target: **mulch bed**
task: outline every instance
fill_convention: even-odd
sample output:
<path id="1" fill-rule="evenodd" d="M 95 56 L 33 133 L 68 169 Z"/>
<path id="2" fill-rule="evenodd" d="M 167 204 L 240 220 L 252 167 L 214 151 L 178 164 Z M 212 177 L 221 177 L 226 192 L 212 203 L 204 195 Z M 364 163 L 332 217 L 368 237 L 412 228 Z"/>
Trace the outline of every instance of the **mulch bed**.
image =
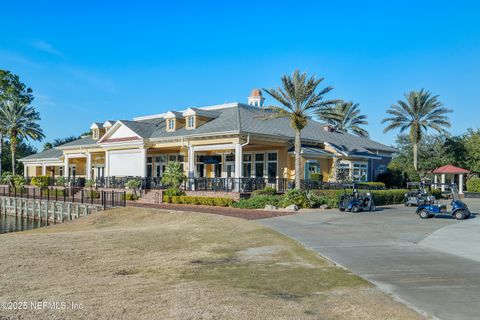
<path id="1" fill-rule="evenodd" d="M 216 214 L 241 218 L 248 220 L 254 220 L 275 217 L 295 214 L 295 212 L 285 211 L 272 211 L 249 209 L 241 209 L 229 207 L 219 207 L 199 205 L 170 204 L 165 203 L 159 204 L 153 204 L 137 203 L 129 202 L 126 206 L 139 207 L 152 208 L 169 210 L 184 211 L 200 212 L 205 213 Z"/>

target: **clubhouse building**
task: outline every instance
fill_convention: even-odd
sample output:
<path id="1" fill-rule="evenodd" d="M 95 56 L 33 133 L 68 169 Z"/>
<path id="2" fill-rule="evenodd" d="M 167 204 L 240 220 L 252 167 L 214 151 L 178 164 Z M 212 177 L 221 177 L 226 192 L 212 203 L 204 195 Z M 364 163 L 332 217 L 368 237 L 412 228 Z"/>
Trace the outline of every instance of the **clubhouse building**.
<path id="1" fill-rule="evenodd" d="M 182 111 L 170 111 L 165 113 L 138 117 L 131 120 L 110 120 L 93 123 L 90 128 L 91 134 L 69 143 L 21 159 L 26 177 L 45 175 L 55 178 L 63 176 L 76 184 L 92 178 L 99 187 L 114 187 L 115 183 L 136 177 L 143 178 L 145 188 L 160 188 L 162 176 L 168 162 L 175 161 L 181 162 L 187 179 L 186 187 L 192 189 L 216 188 L 232 191 L 248 188 L 254 189 L 268 185 L 281 189 L 290 188 L 297 173 L 303 181 L 310 181 L 312 177 L 319 178 L 324 182 L 335 182 L 340 180 L 361 181 L 374 180 L 378 174 L 384 171 L 396 149 L 366 138 L 339 131 L 333 126 L 310 119 L 307 126 L 302 132 L 301 171 L 295 173 L 294 142 L 294 132 L 288 119 L 269 117 L 270 111 L 264 108 L 264 98 L 260 90 L 254 89 L 248 98 L 247 104 L 237 102 L 198 108 L 188 108 Z"/>

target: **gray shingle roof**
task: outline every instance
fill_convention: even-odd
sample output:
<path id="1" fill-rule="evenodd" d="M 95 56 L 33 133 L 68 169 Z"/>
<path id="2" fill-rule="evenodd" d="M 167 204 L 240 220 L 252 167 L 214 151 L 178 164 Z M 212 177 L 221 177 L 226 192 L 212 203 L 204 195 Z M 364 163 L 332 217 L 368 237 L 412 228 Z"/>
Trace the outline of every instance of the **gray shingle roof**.
<path id="1" fill-rule="evenodd" d="M 294 138 L 294 130 L 291 128 L 289 119 L 283 118 L 274 118 L 270 117 L 271 113 L 267 110 L 256 107 L 240 104 L 236 106 L 222 109 L 210 110 L 202 110 L 216 113 L 216 117 L 197 128 L 193 130 L 188 130 L 182 127 L 173 132 L 167 132 L 165 126 L 165 121 L 161 118 L 137 121 L 122 121 L 134 131 L 144 138 L 164 138 L 196 135 L 236 131 L 236 132 L 275 136 L 289 140 Z M 330 144 L 340 151 L 353 155 L 359 155 L 372 154 L 369 150 L 376 150 L 395 153 L 396 149 L 366 138 L 359 137 L 348 133 L 340 132 L 327 132 L 324 128 L 324 124 L 313 120 L 309 120 L 306 127 L 301 134 L 303 141 L 319 142 L 321 143 L 326 142 Z"/>
<path id="2" fill-rule="evenodd" d="M 325 156 L 333 156 L 333 154 L 319 147 L 303 145 L 301 147 L 301 154 L 305 155 L 316 156 L 320 156 L 318 155 Z M 288 151 L 289 153 L 294 152 L 294 147 L 291 147 Z"/>
<path id="3" fill-rule="evenodd" d="M 53 148 L 34 154 L 30 155 L 26 157 L 19 159 L 21 161 L 27 160 L 28 161 L 42 160 L 49 159 L 59 159 L 63 156 L 63 151 L 55 148 Z"/>
<path id="4" fill-rule="evenodd" d="M 85 136 L 87 137 L 82 137 L 78 139 L 68 143 L 58 146 L 58 148 L 71 147 L 87 146 L 96 144 L 97 142 L 97 140 L 92 139 L 91 136 Z"/>
<path id="5" fill-rule="evenodd" d="M 190 108 L 195 111 L 196 115 L 211 118 L 216 118 L 221 114 L 217 111 L 211 110 L 206 110 L 195 108 Z"/>

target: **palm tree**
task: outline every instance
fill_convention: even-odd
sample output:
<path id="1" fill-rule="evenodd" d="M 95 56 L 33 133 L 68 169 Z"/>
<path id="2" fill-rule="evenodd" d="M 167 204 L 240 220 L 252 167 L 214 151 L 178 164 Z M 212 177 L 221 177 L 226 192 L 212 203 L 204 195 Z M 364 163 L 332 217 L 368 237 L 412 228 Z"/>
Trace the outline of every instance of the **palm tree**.
<path id="1" fill-rule="evenodd" d="M 446 114 L 452 112 L 452 110 L 445 108 L 442 103 L 438 100 L 438 95 L 434 96 L 428 91 L 422 90 L 418 91 L 412 91 L 405 95 L 405 101 L 399 100 L 396 104 L 391 106 L 387 113 L 390 117 L 383 119 L 381 123 L 388 123 L 387 127 L 385 127 L 384 132 L 390 131 L 394 129 L 400 129 L 400 134 L 409 129 L 410 136 L 410 140 L 413 146 L 414 168 L 418 172 L 418 145 L 422 138 L 423 133 L 430 129 L 434 130 L 441 134 L 448 134 L 447 130 L 451 125 Z"/>
<path id="2" fill-rule="evenodd" d="M 4 130 L 10 141 L 12 168 L 12 172 L 15 176 L 16 170 L 16 149 L 19 139 L 31 139 L 39 141 L 44 138 L 43 132 L 38 123 L 40 120 L 40 116 L 33 106 L 29 105 L 29 104 L 19 100 L 14 100 L 3 103 L 0 107 L 0 127 Z"/>
<path id="3" fill-rule="evenodd" d="M 280 103 L 282 107 L 271 106 L 266 108 L 271 111 L 271 117 L 280 118 L 288 118 L 295 133 L 295 140 L 294 144 L 295 156 L 295 188 L 300 190 L 300 164 L 301 142 L 301 131 L 307 126 L 309 116 L 314 112 L 332 105 L 339 101 L 335 100 L 324 100 L 323 96 L 334 88 L 326 87 L 316 92 L 318 86 L 325 78 L 316 78 L 315 75 L 307 77 L 306 73 L 301 73 L 297 69 L 291 76 L 285 75 L 281 78 L 282 86 L 275 89 L 264 89 L 267 93 Z"/>
<path id="4" fill-rule="evenodd" d="M 335 126 L 338 130 L 352 133 L 361 137 L 369 137 L 369 133 L 364 129 L 359 126 L 368 125 L 367 116 L 360 114 L 359 104 L 357 103 L 341 101 L 335 105 L 330 107 L 324 108 L 317 111 L 317 116 L 328 123 Z"/>

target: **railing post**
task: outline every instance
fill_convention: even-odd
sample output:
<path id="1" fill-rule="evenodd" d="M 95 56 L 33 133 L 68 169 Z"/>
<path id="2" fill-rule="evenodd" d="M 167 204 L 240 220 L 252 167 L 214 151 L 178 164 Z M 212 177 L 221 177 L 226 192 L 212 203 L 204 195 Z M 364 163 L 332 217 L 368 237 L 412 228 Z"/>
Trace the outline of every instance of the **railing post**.
<path id="1" fill-rule="evenodd" d="M 57 203 L 58 199 L 58 190 L 59 189 L 55 188 L 55 200 Z"/>
<path id="2" fill-rule="evenodd" d="M 47 189 L 47 201 L 50 201 L 50 190 L 49 192 L 50 188 L 48 186 Z"/>
<path id="3" fill-rule="evenodd" d="M 84 201 L 84 189 L 81 189 L 81 202 L 83 205 Z"/>
<path id="4" fill-rule="evenodd" d="M 67 191 L 66 187 L 64 187 L 63 192 L 64 198 L 63 202 L 66 202 L 66 191 Z"/>
<path id="5" fill-rule="evenodd" d="M 33 191 L 33 198 L 35 201 L 36 197 L 36 189 L 34 186 Z"/>
<path id="6" fill-rule="evenodd" d="M 111 200 L 111 204 L 112 208 L 115 207 L 114 204 L 114 192 L 112 189 L 112 196 L 111 194 L 112 199 Z"/>
<path id="7" fill-rule="evenodd" d="M 70 190 L 72 202 L 73 204 L 75 201 L 75 195 L 73 190 L 71 186 L 70 189 Z"/>
<path id="8" fill-rule="evenodd" d="M 124 199 L 123 203 L 124 201 L 123 206 L 126 207 L 126 191 L 123 191 L 123 201 Z"/>

